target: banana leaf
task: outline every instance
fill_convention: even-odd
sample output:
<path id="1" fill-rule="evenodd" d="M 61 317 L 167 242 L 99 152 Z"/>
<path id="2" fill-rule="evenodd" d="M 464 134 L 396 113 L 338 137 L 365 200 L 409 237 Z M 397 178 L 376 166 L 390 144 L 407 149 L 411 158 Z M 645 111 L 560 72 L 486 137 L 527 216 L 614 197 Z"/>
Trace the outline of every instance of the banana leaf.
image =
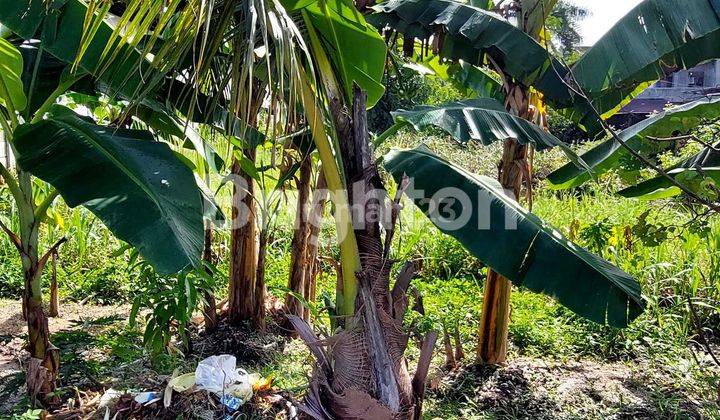
<path id="1" fill-rule="evenodd" d="M 507 112 L 502 104 L 492 99 L 480 98 L 449 103 L 436 106 L 419 106 L 409 110 L 400 110 L 391 113 L 397 124 L 408 124 L 418 131 L 431 126 L 439 128 L 447 132 L 458 142 L 465 143 L 471 140 L 478 141 L 485 145 L 510 138 L 516 139 L 522 144 L 533 143 L 538 150 L 542 150 L 561 145 L 561 141 L 538 126 Z"/>
<path id="2" fill-rule="evenodd" d="M 453 61 L 461 59 L 471 64 L 480 66 L 484 64 L 487 56 L 499 65 L 503 71 L 524 85 L 534 87 L 544 94 L 544 99 L 556 107 L 563 108 L 573 106 L 577 98 L 563 80 L 570 70 L 555 59 L 551 58 L 547 50 L 531 37 L 499 15 L 465 4 L 449 0 L 391 0 L 373 7 L 376 13 L 368 17 L 368 21 L 380 29 L 389 28 L 411 38 L 427 40 L 434 35 L 439 36 L 441 42 L 440 55 Z M 442 28 L 441 35 L 438 28 Z"/>
<path id="3" fill-rule="evenodd" d="M 394 150 L 384 157 L 384 165 L 398 183 L 406 174 L 412 182 L 406 193 L 440 230 L 454 237 L 481 261 L 517 285 L 553 297 L 575 313 L 592 321 L 617 327 L 625 327 L 643 312 L 644 305 L 639 284 L 629 275 L 613 265 L 563 237 L 561 233 L 521 207 L 505 195 L 496 182 L 488 178 L 471 174 L 433 154 L 426 146 L 410 150 Z M 456 194 L 447 194 L 447 187 L 454 187 Z"/>
<path id="4" fill-rule="evenodd" d="M 184 124 L 174 115 L 172 111 L 166 108 L 161 103 L 145 99 L 136 109 L 135 115 L 153 129 L 167 135 L 172 136 L 184 140 L 183 147 L 189 149 L 194 149 L 212 172 L 219 173 L 224 166 L 224 162 L 222 158 L 216 151 L 213 146 L 191 127 Z"/>
<path id="5" fill-rule="evenodd" d="M 670 0 L 644 0 L 617 23 L 589 50 L 577 61 L 572 70 L 579 85 L 589 96 L 602 115 L 606 114 L 627 100 L 628 95 L 669 74 L 680 69 L 687 69 L 707 60 L 720 57 L 720 2 L 713 0 L 688 0 L 681 2 Z M 576 115 L 575 120 L 595 118 L 587 115 Z"/>
<path id="6" fill-rule="evenodd" d="M 81 0 L 0 0 L 0 22 L 21 37 L 27 40 L 35 38 L 41 40 L 44 50 L 65 63 L 74 63 L 79 52 L 86 19 L 87 7 Z M 79 63 L 80 70 L 92 74 L 108 85 L 112 94 L 118 94 L 128 98 L 134 98 L 142 91 L 148 88 L 148 81 L 153 73 L 150 64 L 139 51 L 127 44 L 123 44 L 119 37 L 113 37 L 113 29 L 107 22 L 102 22 L 90 41 Z M 103 53 L 108 44 L 119 53 L 108 64 L 103 57 Z M 107 70 L 101 71 L 106 64 Z"/>
<path id="7" fill-rule="evenodd" d="M 659 153 L 671 146 L 670 142 L 658 142 L 648 139 L 648 137 L 667 137 L 680 134 L 685 134 L 704 122 L 712 121 L 720 118 L 720 95 L 715 95 L 669 109 L 645 120 L 619 133 L 618 137 L 624 141 L 634 150 L 646 156 Z M 617 167 L 625 159 L 633 158 L 629 152 L 618 142 L 611 138 L 583 154 L 579 157 L 591 168 L 595 175 L 599 175 Z M 591 179 L 591 174 L 589 170 L 571 162 L 552 172 L 547 178 L 552 188 L 559 189 L 564 189 L 576 187 Z"/>
<path id="8" fill-rule="evenodd" d="M 523 27 L 524 32 L 537 39 L 541 37 L 545 28 L 546 21 L 558 2 L 558 0 L 524 0 L 520 2 L 520 14 L 519 18 L 521 22 L 524 22 Z"/>
<path id="9" fill-rule="evenodd" d="M 326 52 L 332 61 L 336 72 L 340 77 L 349 103 L 351 103 L 353 84 L 360 86 L 367 94 L 367 105 L 369 109 L 380 100 L 384 93 L 383 79 L 387 50 L 385 42 L 375 29 L 365 21 L 365 17 L 357 10 L 351 0 L 318 0 L 314 1 L 294 0 L 285 0 L 281 2 L 292 11 L 302 10 L 305 24 L 312 27 L 319 35 Z"/>
<path id="10" fill-rule="evenodd" d="M 491 98 L 503 102 L 505 99 L 505 93 L 500 82 L 495 79 L 485 68 L 474 66 L 461 60 L 457 63 L 454 63 L 449 66 L 447 71 L 449 80 L 454 84 L 457 89 L 467 94 L 464 96 L 469 96 L 468 90 L 472 91 L 476 97 L 483 98 Z"/>
<path id="11" fill-rule="evenodd" d="M 715 195 L 714 187 L 720 183 L 720 153 L 716 150 L 720 145 L 718 141 L 712 148 L 708 148 L 676 165 L 667 171 L 668 175 L 690 190 L 703 196 Z M 627 198 L 638 198 L 646 200 L 650 200 L 674 197 L 681 194 L 682 190 L 664 176 L 658 176 L 619 191 L 618 194 Z"/>
<path id="12" fill-rule="evenodd" d="M 20 167 L 56 187 L 70 208 L 82 205 L 92 212 L 120 239 L 132 245 L 160 273 L 169 274 L 199 262 L 204 240 L 202 199 L 191 170 L 180 161 L 165 143 L 155 141 L 148 131 L 117 129 L 92 124 L 65 107 L 56 104 L 50 110 L 48 118 L 37 123 L 21 125 L 15 132 L 15 146 L 18 153 L 17 162 Z"/>
<path id="13" fill-rule="evenodd" d="M 253 127 L 248 125 L 228 110 L 225 101 L 215 101 L 207 95 L 180 81 L 173 80 L 169 83 L 166 82 L 159 92 L 159 97 L 164 98 L 166 106 L 175 110 L 190 120 L 195 123 L 208 125 L 232 137 L 230 141 L 237 146 L 242 148 L 246 147 L 254 148 L 266 141 L 265 135 Z M 155 103 L 153 107 L 162 106 Z"/>
<path id="14" fill-rule="evenodd" d="M 689 168 L 679 168 L 668 171 L 667 174 L 687 188 L 700 195 L 706 197 L 710 196 L 713 202 L 718 198 L 714 188 L 720 184 L 720 167 Z M 622 190 L 617 193 L 626 198 L 636 198 L 647 201 L 670 198 L 680 195 L 684 192 L 664 176 L 658 176 Z"/>
<path id="15" fill-rule="evenodd" d="M 28 101 L 28 105 L 25 111 L 27 116 L 32 116 L 51 95 L 56 90 L 67 73 L 68 64 L 56 58 L 52 54 L 40 50 L 41 42 L 37 40 L 29 40 L 20 43 L 17 46 L 23 57 L 24 68 L 21 77 Z M 90 77 L 85 77 L 73 84 L 69 90 L 90 95 L 97 95 L 97 90 Z"/>
<path id="16" fill-rule="evenodd" d="M 24 110 L 27 105 L 27 99 L 25 95 L 21 78 L 23 70 L 23 58 L 21 54 L 13 44 L 4 39 L 0 38 L 0 103 L 8 108 L 18 112 Z"/>

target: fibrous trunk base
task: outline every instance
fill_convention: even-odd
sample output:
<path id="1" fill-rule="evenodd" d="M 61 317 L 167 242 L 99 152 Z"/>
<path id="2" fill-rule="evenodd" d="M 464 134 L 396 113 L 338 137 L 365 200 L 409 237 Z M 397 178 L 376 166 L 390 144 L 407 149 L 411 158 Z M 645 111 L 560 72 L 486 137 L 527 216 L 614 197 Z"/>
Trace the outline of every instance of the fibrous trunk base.
<path id="1" fill-rule="evenodd" d="M 38 400 L 44 407 L 58 403 L 58 397 L 52 395 L 55 389 L 60 363 L 59 350 L 50 343 L 49 336 L 48 320 L 45 315 L 40 299 L 30 298 L 27 301 L 28 345 L 28 349 L 30 353 L 26 382 L 28 389 L 28 393 L 33 401 Z"/>
<path id="2" fill-rule="evenodd" d="M 253 322 L 256 318 L 256 306 L 255 297 L 258 256 L 258 251 L 256 219 L 256 210 L 253 196 L 254 192 L 253 178 L 243 172 L 239 161 L 235 159 L 232 166 L 232 173 L 238 177 L 246 185 L 238 185 L 234 186 L 232 216 L 231 249 L 228 320 L 232 325 L 240 326 L 245 322 Z M 251 162 L 255 161 L 255 150 L 248 150 L 244 153 Z"/>

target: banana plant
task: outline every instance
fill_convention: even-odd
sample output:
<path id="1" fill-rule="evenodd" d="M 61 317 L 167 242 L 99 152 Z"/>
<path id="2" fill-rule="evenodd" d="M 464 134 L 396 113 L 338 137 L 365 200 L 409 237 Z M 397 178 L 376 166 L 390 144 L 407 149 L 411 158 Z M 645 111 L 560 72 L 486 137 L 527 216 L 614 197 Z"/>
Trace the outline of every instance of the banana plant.
<path id="1" fill-rule="evenodd" d="M 450 0 L 391 0 L 374 7 L 375 13 L 370 19 L 378 28 L 403 33 L 405 51 L 411 54 L 416 38 L 427 44 L 433 36 L 434 52 L 443 59 L 451 61 L 463 60 L 469 65 L 480 67 L 488 66 L 499 74 L 504 87 L 506 109 L 521 117 L 541 122 L 537 114 L 528 113 L 528 109 L 540 110 L 544 102 L 566 113 L 593 135 L 600 133 L 603 126 L 597 118 L 608 118 L 635 94 L 670 71 L 692 66 L 702 61 L 718 57 L 717 39 L 720 34 L 719 7 L 715 1 L 694 0 L 681 7 L 670 1 L 646 0 L 639 4 L 571 67 L 555 59 L 544 45 L 544 20 L 551 11 L 552 2 L 516 1 L 499 11 L 512 9 L 518 11 L 517 25 L 512 24 L 497 14 L 466 4 Z M 487 287 L 478 352 L 482 360 L 493 362 L 504 360 L 506 323 L 501 317 L 506 317 L 509 287 L 505 286 L 495 288 Z M 583 156 L 591 161 L 589 166 L 583 159 L 573 159 L 565 170 L 580 172 L 589 179 L 592 175 L 592 156 Z M 523 159 L 524 152 L 511 142 L 505 142 L 503 163 Z M 517 190 L 521 183 L 516 178 L 528 171 L 516 172 L 512 179 L 501 180 L 504 187 Z M 486 337 L 482 331 L 500 331 L 496 337 Z M 511 166 L 502 165 L 501 173 L 512 173 Z M 533 99 L 532 90 L 542 94 L 542 100 Z M 499 301 L 503 303 L 498 310 L 490 303 Z M 498 345 L 493 353 L 491 341 Z"/>
<path id="2" fill-rule="evenodd" d="M 570 70 L 551 55 L 543 45 L 545 34 L 543 23 L 551 11 L 555 2 L 517 1 L 509 4 L 500 11 L 508 15 L 512 9 L 519 11 L 516 25 L 492 12 L 454 1 L 393 0 L 375 7 L 376 13 L 372 18 L 378 28 L 404 33 L 403 48 L 406 55 L 412 55 L 416 37 L 424 44 L 434 37 L 434 52 L 444 60 L 455 61 L 461 60 L 471 66 L 480 67 L 487 63 L 500 77 L 505 111 L 519 118 L 539 124 L 538 130 L 546 129 L 543 100 L 562 108 L 573 106 L 578 95 L 565 80 Z M 482 362 L 490 364 L 504 362 L 506 356 L 509 315 L 510 282 L 491 269 L 487 277 L 477 353 Z M 505 135 L 517 131 L 508 124 L 503 130 L 489 130 L 490 135 L 497 133 L 495 140 L 503 140 L 503 154 L 499 167 L 498 180 L 518 200 L 525 183 L 528 200 L 532 204 L 532 174 L 528 159 L 532 145 L 519 131 L 515 137 Z M 483 114 L 492 114 L 498 111 L 491 106 Z M 516 125 L 515 121 L 504 118 L 504 122 Z M 537 91 L 543 94 L 541 101 Z"/>
<path id="3" fill-rule="evenodd" d="M 701 152 L 673 166 L 667 170 L 667 174 L 689 188 L 694 192 L 708 198 L 711 202 L 719 199 L 717 186 L 720 181 L 720 142 L 712 145 L 708 144 Z M 628 198 L 636 198 L 646 200 L 651 200 L 669 198 L 679 195 L 683 192 L 666 177 L 662 176 L 657 176 L 618 191 L 619 195 Z"/>
<path id="4" fill-rule="evenodd" d="M 133 246 L 160 273 L 170 273 L 198 264 L 202 247 L 202 200 L 191 171 L 166 144 L 157 141 L 150 132 L 98 125 L 92 120 L 56 103 L 60 97 L 84 79 L 102 83 L 113 95 L 131 98 L 142 94 L 148 87 L 144 83 L 162 80 L 164 69 L 153 67 L 133 44 L 96 16 L 90 9 L 98 4 L 70 0 L 47 7 L 46 1 L 0 1 L 0 22 L 18 37 L 30 40 L 37 35 L 36 48 L 26 61 L 13 43 L 0 38 L 0 127 L 17 160 L 17 172 L 2 166 L 0 171 L 14 199 L 14 205 L 21 221 L 18 233 L 2 226 L 18 249 L 25 279 L 24 310 L 28 325 L 30 361 L 27 376 L 28 390 L 32 398 L 40 397 L 42 403 L 52 403 L 58 397 L 53 393 L 58 372 L 59 352 L 50 342 L 47 320 L 42 305 L 41 277 L 47 260 L 64 241 L 60 240 L 44 253 L 38 250 L 41 227 L 54 200 L 60 195 L 70 207 L 83 205 L 96 215 L 117 237 Z M 52 192 L 41 197 L 33 186 L 33 176 L 53 186 Z"/>
<path id="5" fill-rule="evenodd" d="M 671 137 L 675 137 L 689 134 L 699 126 L 715 121 L 720 118 L 720 96 L 713 95 L 682 105 L 676 106 L 644 120 L 616 134 L 627 146 L 642 155 L 651 158 L 673 146 L 673 142 L 662 140 Z M 564 189 L 578 187 L 591 179 L 593 175 L 598 176 L 612 169 L 617 169 L 624 163 L 630 163 L 635 167 L 641 166 L 642 162 L 636 162 L 634 157 L 614 138 L 610 138 L 580 156 L 586 167 L 579 167 L 572 163 L 567 164 L 549 174 L 547 178 L 552 189 Z"/>

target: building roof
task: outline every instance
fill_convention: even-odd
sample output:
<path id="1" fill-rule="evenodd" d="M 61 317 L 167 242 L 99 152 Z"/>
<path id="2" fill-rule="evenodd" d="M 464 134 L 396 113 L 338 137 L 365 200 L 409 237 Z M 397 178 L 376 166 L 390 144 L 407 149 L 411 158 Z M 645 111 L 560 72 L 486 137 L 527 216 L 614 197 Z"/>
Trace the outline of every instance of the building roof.
<path id="1" fill-rule="evenodd" d="M 672 103 L 665 99 L 638 99 L 636 98 L 621 109 L 617 114 L 649 114 L 657 112 L 661 112 Z"/>

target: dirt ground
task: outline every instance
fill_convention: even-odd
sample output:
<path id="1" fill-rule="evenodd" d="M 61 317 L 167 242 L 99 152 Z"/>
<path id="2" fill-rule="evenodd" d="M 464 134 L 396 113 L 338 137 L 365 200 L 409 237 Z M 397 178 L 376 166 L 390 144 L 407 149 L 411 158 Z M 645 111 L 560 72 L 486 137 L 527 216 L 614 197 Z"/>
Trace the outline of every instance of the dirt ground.
<path id="1" fill-rule="evenodd" d="M 698 396 L 696 390 L 686 389 L 684 380 L 660 369 L 647 366 L 644 361 L 606 363 L 588 360 L 558 360 L 523 357 L 516 357 L 503 367 L 482 367 L 470 365 L 448 373 L 437 368 L 430 376 L 428 393 L 425 406 L 426 418 L 466 419 L 489 418 L 536 418 L 541 419 L 590 418 L 594 419 L 667 418 L 703 418 L 708 404 L 718 405 L 716 400 Z M 22 347 L 26 335 L 19 302 L 0 300 L 0 413 L 0 418 L 22 399 L 25 392 L 21 374 L 26 357 Z M 109 319 L 115 325 L 125 325 L 130 306 L 99 306 L 62 303 L 61 317 L 50 319 L 50 333 L 79 334 L 93 334 L 98 325 L 107 325 L 98 320 Z M 237 332 L 227 331 L 197 342 L 212 354 L 237 353 L 238 360 L 255 360 L 261 367 L 264 363 L 261 352 L 269 349 L 278 354 L 297 353 L 308 363 L 305 347 L 270 341 L 256 343 L 256 348 L 236 339 Z M 126 384 L 138 384 L 142 377 L 142 389 L 162 390 L 168 377 L 150 374 L 146 361 L 137 360 L 113 367 L 111 376 L 122 377 Z M 210 414 L 199 417 L 212 418 L 212 407 L 206 409 L 197 403 L 187 400 L 172 413 L 159 407 L 148 418 L 173 418 L 186 415 L 197 418 L 197 409 Z M 64 381 L 81 390 L 93 389 L 94 396 L 99 397 L 108 386 L 106 381 L 88 382 L 86 376 L 73 377 L 74 371 L 63 377 Z M 104 356 L 95 354 L 92 343 L 65 351 L 78 353 L 78 360 L 100 360 Z M 276 396 L 282 394 L 290 399 L 302 397 L 276 389 Z M 266 418 L 255 410 L 248 418 Z M 282 366 L 278 369 L 290 371 L 295 367 Z M 206 352 L 198 350 L 198 356 Z"/>
<path id="2" fill-rule="evenodd" d="M 28 356 L 22 347 L 27 336 L 26 324 L 22 317 L 20 301 L 16 301 L 0 299 L 0 395 L 5 395 L 9 397 L 0 401 L 0 414 L 14 406 L 25 393 L 25 385 L 13 380 L 22 370 Z M 61 306 L 59 317 L 49 319 L 49 327 L 51 334 L 77 327 L 85 320 L 94 320 L 99 318 L 116 316 L 126 318 L 130 309 L 130 305 L 112 306 L 105 306 L 83 305 L 64 301 Z M 7 393 L 9 387 L 17 387 L 17 391 Z"/>
<path id="3" fill-rule="evenodd" d="M 704 402 L 662 372 L 652 371 L 642 364 L 610 363 L 604 364 L 587 360 L 571 361 L 550 361 L 534 358 L 520 357 L 499 368 L 468 366 L 450 374 L 445 374 L 430 393 L 430 405 L 437 401 L 456 402 L 455 411 L 460 418 L 477 418 L 484 414 L 496 418 L 514 419 L 519 418 L 548 419 L 568 418 L 597 419 L 645 419 L 676 418 L 699 419 L 704 417 L 702 411 Z"/>

